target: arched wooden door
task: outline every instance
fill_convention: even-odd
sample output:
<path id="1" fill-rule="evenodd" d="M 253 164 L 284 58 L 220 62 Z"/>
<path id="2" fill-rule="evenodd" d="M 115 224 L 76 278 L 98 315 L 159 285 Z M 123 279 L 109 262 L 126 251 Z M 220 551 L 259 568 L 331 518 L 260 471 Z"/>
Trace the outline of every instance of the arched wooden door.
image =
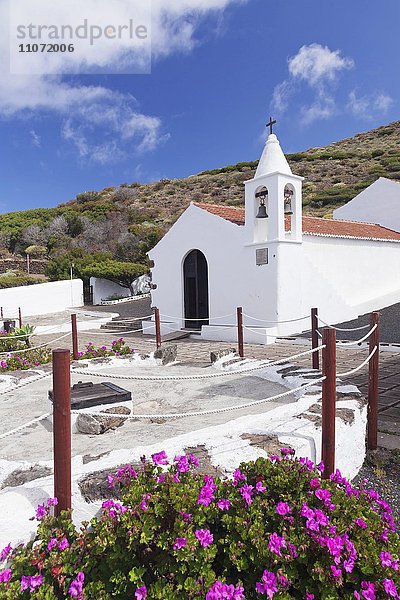
<path id="1" fill-rule="evenodd" d="M 185 327 L 192 329 L 200 329 L 202 325 L 207 325 L 209 317 L 208 286 L 208 268 L 207 261 L 203 253 L 197 249 L 191 251 L 185 258 L 183 267 L 184 281 L 184 305 Z"/>

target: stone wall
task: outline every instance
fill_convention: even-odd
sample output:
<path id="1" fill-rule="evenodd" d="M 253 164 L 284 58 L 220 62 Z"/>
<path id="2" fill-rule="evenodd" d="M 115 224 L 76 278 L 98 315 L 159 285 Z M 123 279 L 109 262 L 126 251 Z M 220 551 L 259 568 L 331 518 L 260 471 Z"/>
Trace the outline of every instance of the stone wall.
<path id="1" fill-rule="evenodd" d="M 27 262 L 26 258 L 13 257 L 13 258 L 0 259 L 0 273 L 4 273 L 10 270 L 19 270 L 27 273 Z M 46 259 L 30 259 L 30 274 L 34 275 L 39 274 L 45 274 L 45 270 L 48 262 Z"/>

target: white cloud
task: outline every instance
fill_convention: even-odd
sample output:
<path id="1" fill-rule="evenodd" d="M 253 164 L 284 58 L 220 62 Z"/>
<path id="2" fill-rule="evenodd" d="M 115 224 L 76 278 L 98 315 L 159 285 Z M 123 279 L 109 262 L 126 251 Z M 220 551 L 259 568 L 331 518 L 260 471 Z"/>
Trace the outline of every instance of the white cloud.
<path id="1" fill-rule="evenodd" d="M 386 114 L 394 101 L 390 96 L 384 93 L 375 93 L 368 95 L 358 96 L 356 91 L 352 90 L 349 95 L 347 106 L 348 111 L 357 117 L 368 120 L 374 118 L 379 115 Z"/>
<path id="2" fill-rule="evenodd" d="M 309 106 L 302 107 L 301 112 L 302 113 L 301 120 L 301 124 L 308 125 L 317 120 L 325 120 L 331 118 L 336 112 L 336 104 L 334 98 L 324 94 L 320 94 L 314 103 Z"/>
<path id="3" fill-rule="evenodd" d="M 29 132 L 30 134 L 33 147 L 34 146 L 40 148 L 41 146 L 41 138 L 33 129 Z"/>
<path id="4" fill-rule="evenodd" d="M 393 103 L 394 102 L 393 98 L 386 94 L 383 93 L 379 93 L 375 99 L 374 104 L 374 108 L 379 111 L 385 113 L 387 112 Z"/>
<path id="5" fill-rule="evenodd" d="M 292 77 L 302 79 L 312 86 L 316 86 L 325 81 L 333 81 L 340 71 L 350 69 L 354 67 L 354 62 L 351 58 L 341 57 L 341 50 L 332 51 L 326 46 L 324 47 L 317 43 L 313 43 L 308 46 L 302 46 L 297 54 L 289 59 L 288 64 L 289 72 Z"/>
<path id="6" fill-rule="evenodd" d="M 331 51 L 328 47 L 315 43 L 302 46 L 296 54 L 288 59 L 288 78 L 275 86 L 271 104 L 272 111 L 277 115 L 281 115 L 288 109 L 291 98 L 300 92 L 302 83 L 309 87 L 314 97 L 311 104 L 300 107 L 300 120 L 303 125 L 308 125 L 315 121 L 332 117 L 337 111 L 333 90 L 335 82 L 340 72 L 354 67 L 354 62 L 351 58 L 343 57 L 340 50 Z"/>
<path id="7" fill-rule="evenodd" d="M 74 147 L 81 159 L 103 163 L 122 156 L 127 153 L 152 151 L 169 138 L 168 134 L 163 131 L 163 124 L 158 116 L 146 114 L 132 95 L 119 93 L 101 85 L 78 84 L 72 76 L 67 79 L 61 75 L 11 75 L 9 71 L 9 38 L 7 2 L 0 0 L 0 116 L 5 118 L 32 117 L 43 114 L 53 114 L 62 120 L 62 138 Z M 160 0 L 152 0 L 152 47 L 153 59 L 159 60 L 173 53 L 191 51 L 197 44 L 196 34 L 202 19 L 209 14 L 220 14 L 227 6 L 249 0 Z M 110 73 L 113 66 L 126 57 L 117 46 L 110 45 L 100 48 L 92 62 L 108 66 Z M 108 3 L 108 18 L 111 14 L 111 22 L 126 19 L 130 8 L 131 0 L 120 0 Z M 69 3 L 57 3 L 58 10 L 65 16 L 73 14 L 73 5 L 81 5 L 83 0 L 69 0 Z M 30 0 L 44 9 L 37 15 L 46 21 L 44 8 L 49 0 Z M 65 57 L 56 57 L 58 71 L 62 71 Z M 74 64 L 75 56 L 69 55 L 69 69 L 80 65 Z M 85 5 L 97 0 L 85 0 Z M 106 18 L 107 14 L 95 16 Z"/>

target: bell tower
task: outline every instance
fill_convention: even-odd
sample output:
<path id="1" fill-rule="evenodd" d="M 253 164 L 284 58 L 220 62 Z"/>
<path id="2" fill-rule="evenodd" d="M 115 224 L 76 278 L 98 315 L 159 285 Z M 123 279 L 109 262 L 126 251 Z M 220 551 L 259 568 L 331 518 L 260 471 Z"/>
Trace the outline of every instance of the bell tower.
<path id="1" fill-rule="evenodd" d="M 245 217 L 246 239 L 247 244 L 260 244 L 272 242 L 293 242 L 302 243 L 302 184 L 303 178 L 293 174 L 279 143 L 277 137 L 273 132 L 273 125 L 277 122 L 270 118 L 268 125 L 270 132 L 253 179 L 245 182 Z"/>

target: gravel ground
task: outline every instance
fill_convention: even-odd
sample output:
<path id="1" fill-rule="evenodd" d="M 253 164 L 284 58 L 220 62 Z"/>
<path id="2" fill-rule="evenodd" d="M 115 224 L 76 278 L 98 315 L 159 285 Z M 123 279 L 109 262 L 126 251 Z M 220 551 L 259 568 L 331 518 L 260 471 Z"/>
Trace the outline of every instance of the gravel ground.
<path id="1" fill-rule="evenodd" d="M 354 483 L 359 483 L 363 480 L 367 479 L 367 486 L 376 490 L 389 504 L 393 510 L 393 514 L 397 527 L 400 527 L 400 450 L 388 450 L 383 448 L 379 448 L 375 451 L 369 452 L 362 468 L 357 476 L 354 480 Z"/>

